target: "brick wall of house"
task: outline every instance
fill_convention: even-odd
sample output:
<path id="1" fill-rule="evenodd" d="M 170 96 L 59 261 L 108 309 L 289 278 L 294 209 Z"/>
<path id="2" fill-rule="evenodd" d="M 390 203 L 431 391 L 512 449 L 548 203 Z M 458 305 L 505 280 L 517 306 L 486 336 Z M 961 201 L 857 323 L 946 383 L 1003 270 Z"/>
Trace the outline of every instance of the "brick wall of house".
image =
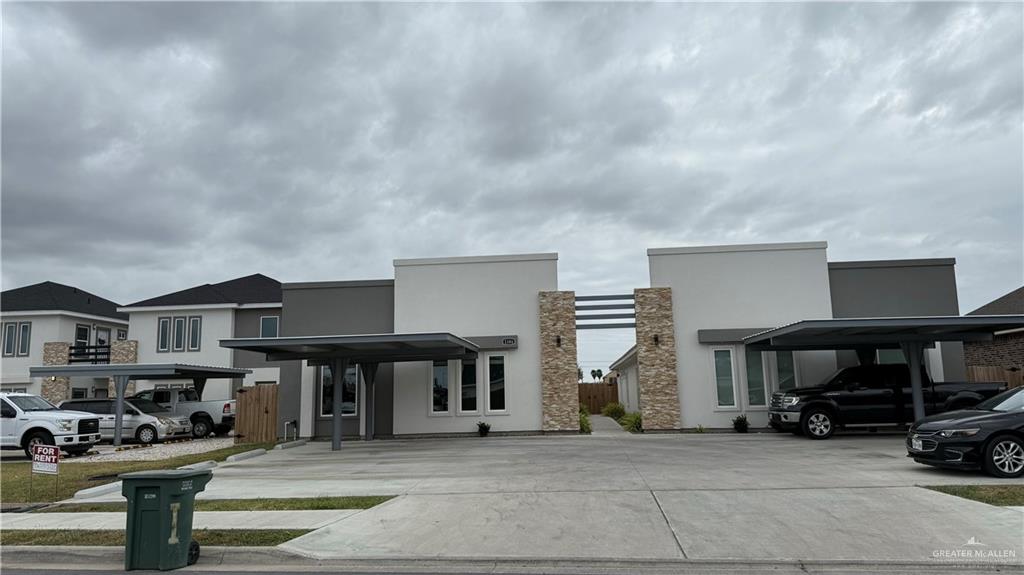
<path id="1" fill-rule="evenodd" d="M 1024 370 L 1024 331 L 995 337 L 992 342 L 969 342 L 964 344 L 965 365 L 970 366 L 995 366 L 1007 368 L 1014 367 Z"/>

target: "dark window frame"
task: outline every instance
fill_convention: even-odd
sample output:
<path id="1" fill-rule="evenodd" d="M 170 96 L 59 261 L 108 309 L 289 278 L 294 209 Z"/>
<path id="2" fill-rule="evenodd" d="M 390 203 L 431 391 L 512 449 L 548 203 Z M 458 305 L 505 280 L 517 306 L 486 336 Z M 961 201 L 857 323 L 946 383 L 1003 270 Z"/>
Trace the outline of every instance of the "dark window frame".
<path id="1" fill-rule="evenodd" d="M 168 353 L 171 349 L 171 316 L 162 316 L 157 318 L 157 332 L 156 351 L 159 353 Z M 163 325 L 166 325 L 166 338 L 164 338 Z"/>
<path id="2" fill-rule="evenodd" d="M 18 326 L 17 322 L 3 322 L 3 344 L 2 355 L 5 357 L 15 357 L 18 348 L 17 344 L 18 330 Z M 8 352 L 8 344 L 10 348 Z"/>
<path id="3" fill-rule="evenodd" d="M 188 324 L 186 316 L 174 316 L 171 323 L 172 327 L 171 332 L 171 341 L 170 343 L 172 352 L 184 352 L 187 348 L 187 331 Z M 178 344 L 178 336 L 179 334 L 178 327 L 180 321 L 181 329 L 180 348 Z"/>

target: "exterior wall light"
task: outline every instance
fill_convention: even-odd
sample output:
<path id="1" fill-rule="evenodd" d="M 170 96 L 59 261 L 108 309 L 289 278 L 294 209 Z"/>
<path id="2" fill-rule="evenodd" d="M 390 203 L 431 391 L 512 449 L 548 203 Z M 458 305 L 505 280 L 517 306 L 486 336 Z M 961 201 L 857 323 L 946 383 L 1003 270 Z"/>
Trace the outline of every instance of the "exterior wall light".
<path id="1" fill-rule="evenodd" d="M 658 346 L 660 345 L 660 341 L 658 333 L 653 336 L 653 341 L 656 346 Z"/>
<path id="2" fill-rule="evenodd" d="M 561 347 L 561 337 L 560 335 L 556 335 L 555 341 L 556 347 Z"/>

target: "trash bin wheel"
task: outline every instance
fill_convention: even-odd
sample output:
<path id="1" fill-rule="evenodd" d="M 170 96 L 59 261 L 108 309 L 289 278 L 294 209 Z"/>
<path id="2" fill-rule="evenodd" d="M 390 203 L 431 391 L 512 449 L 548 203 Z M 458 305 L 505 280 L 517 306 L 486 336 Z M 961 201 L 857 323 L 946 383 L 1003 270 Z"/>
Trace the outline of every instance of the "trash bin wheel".
<path id="1" fill-rule="evenodd" d="M 195 564 L 198 560 L 200 553 L 200 545 L 194 540 L 192 540 L 189 545 L 187 563 L 187 565 L 191 565 Z"/>

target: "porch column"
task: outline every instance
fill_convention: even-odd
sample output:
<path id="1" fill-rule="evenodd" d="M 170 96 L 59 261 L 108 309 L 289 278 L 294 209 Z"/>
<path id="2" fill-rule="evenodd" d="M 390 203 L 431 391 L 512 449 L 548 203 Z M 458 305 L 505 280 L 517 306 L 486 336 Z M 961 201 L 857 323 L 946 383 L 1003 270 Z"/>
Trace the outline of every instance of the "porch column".
<path id="1" fill-rule="evenodd" d="M 203 377 L 194 377 L 193 380 L 194 387 L 197 393 L 200 400 L 204 399 L 203 398 L 203 393 L 207 382 L 207 378 Z"/>
<path id="2" fill-rule="evenodd" d="M 341 449 L 342 429 L 342 390 L 344 379 L 349 363 L 348 358 L 334 358 L 331 363 L 332 395 L 332 450 L 337 451 Z"/>
<path id="3" fill-rule="evenodd" d="M 129 376 L 125 375 L 118 375 L 111 378 L 114 380 L 116 391 L 116 403 L 115 410 L 114 433 L 113 446 L 119 446 L 122 444 L 122 426 L 124 410 L 124 400 L 129 382 Z"/>
<path id="4" fill-rule="evenodd" d="M 369 441 L 373 439 L 374 433 L 374 412 L 375 408 L 374 393 L 374 388 L 375 378 L 379 364 L 377 363 L 361 363 L 360 367 L 363 377 L 365 389 L 365 402 L 364 411 L 365 423 L 364 440 Z"/>
<path id="5" fill-rule="evenodd" d="M 902 342 L 901 348 L 906 359 L 910 370 L 910 377 L 914 410 L 915 421 L 919 420 L 925 416 L 921 373 L 922 369 L 922 359 L 924 346 L 922 342 Z"/>

